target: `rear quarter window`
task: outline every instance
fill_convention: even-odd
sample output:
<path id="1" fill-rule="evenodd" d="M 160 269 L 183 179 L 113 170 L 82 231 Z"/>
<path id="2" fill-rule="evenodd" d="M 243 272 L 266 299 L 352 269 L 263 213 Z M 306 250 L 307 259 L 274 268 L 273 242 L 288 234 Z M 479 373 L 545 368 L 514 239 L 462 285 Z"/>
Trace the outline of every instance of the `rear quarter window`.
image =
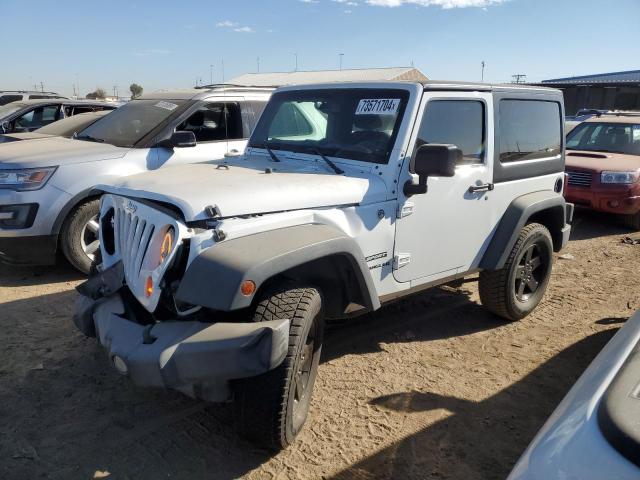
<path id="1" fill-rule="evenodd" d="M 537 100 L 501 99 L 499 105 L 499 130 L 500 134 L 499 149 L 499 159 L 501 163 L 507 163 L 554 157 L 561 155 L 562 141 L 561 105 L 557 102 Z"/>

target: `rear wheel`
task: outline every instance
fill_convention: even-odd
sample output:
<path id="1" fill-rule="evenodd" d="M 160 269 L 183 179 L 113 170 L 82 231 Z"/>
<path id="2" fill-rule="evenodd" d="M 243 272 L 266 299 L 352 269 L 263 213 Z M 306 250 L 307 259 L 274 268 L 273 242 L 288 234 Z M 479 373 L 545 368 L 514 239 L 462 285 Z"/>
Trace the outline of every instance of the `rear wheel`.
<path id="1" fill-rule="evenodd" d="M 99 199 L 85 202 L 74 208 L 65 221 L 61 230 L 60 239 L 61 248 L 68 261 L 77 269 L 84 273 L 88 274 L 93 264 L 98 262 L 100 253 L 99 235 Z"/>
<path id="2" fill-rule="evenodd" d="M 264 296 L 257 306 L 253 317 L 254 321 L 265 321 L 277 319 L 291 319 L 288 353 L 282 364 L 275 369 L 259 376 L 236 381 L 234 385 L 235 400 L 234 405 L 236 424 L 242 435 L 260 445 L 275 450 L 284 448 L 291 444 L 301 430 L 307 418 L 321 352 L 324 328 L 323 324 L 321 295 L 316 288 L 306 287 L 286 287 L 273 290 Z"/>
<path id="3" fill-rule="evenodd" d="M 531 223 L 523 228 L 503 268 L 495 271 L 481 271 L 479 281 L 479 291 L 482 304 L 493 313 L 511 321 L 520 320 L 529 314 L 540 303 L 548 284 L 552 269 L 553 255 L 553 243 L 548 229 L 541 224 Z"/>

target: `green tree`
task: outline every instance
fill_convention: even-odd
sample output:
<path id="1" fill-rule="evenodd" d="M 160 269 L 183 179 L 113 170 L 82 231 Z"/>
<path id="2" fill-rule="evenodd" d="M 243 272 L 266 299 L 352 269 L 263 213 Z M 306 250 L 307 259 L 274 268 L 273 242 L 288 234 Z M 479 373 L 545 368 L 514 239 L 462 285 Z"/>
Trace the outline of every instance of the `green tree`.
<path id="1" fill-rule="evenodd" d="M 143 87 L 135 83 L 132 83 L 129 88 L 131 93 L 131 98 L 134 99 L 142 95 L 143 91 Z"/>
<path id="2" fill-rule="evenodd" d="M 92 100 L 101 99 L 105 99 L 106 97 L 106 93 L 104 89 L 100 88 L 95 88 L 97 89 L 93 92 L 88 93 L 86 96 L 87 99 L 94 99 Z"/>

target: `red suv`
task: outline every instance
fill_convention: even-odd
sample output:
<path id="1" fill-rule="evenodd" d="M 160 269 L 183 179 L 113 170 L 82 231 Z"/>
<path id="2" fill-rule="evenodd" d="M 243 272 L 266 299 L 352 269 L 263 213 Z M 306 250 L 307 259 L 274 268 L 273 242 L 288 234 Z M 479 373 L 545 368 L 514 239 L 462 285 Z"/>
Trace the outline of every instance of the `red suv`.
<path id="1" fill-rule="evenodd" d="M 565 190 L 565 197 L 569 202 L 595 210 L 623 215 L 628 226 L 640 231 L 640 112 L 612 112 L 593 117 L 575 127 L 567 136 L 566 170 L 568 175 L 568 181 Z"/>

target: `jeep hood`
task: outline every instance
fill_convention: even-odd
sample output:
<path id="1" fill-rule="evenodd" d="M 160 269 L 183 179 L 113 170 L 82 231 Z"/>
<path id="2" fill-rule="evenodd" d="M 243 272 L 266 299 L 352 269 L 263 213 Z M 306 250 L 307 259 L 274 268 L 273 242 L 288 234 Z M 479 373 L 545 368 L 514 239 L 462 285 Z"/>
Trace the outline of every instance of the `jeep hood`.
<path id="1" fill-rule="evenodd" d="M 364 169 L 349 169 L 346 175 L 337 175 L 323 163 L 313 161 L 287 160 L 277 163 L 259 157 L 245 158 L 241 157 L 223 164 L 196 164 L 162 168 L 157 170 L 127 177 L 115 186 L 98 186 L 104 191 L 124 196 L 170 203 L 180 208 L 187 222 L 207 219 L 204 209 L 208 206 L 217 206 L 222 217 L 226 217 L 342 205 L 372 203 L 383 201 L 387 198 L 386 184 L 377 176 Z"/>
<path id="2" fill-rule="evenodd" d="M 108 160 L 124 156 L 129 149 L 106 144 L 56 137 L 52 137 L 34 141 L 17 141 L 0 144 L 0 169 L 19 168 L 26 168 L 65 165 L 103 160 Z"/>

